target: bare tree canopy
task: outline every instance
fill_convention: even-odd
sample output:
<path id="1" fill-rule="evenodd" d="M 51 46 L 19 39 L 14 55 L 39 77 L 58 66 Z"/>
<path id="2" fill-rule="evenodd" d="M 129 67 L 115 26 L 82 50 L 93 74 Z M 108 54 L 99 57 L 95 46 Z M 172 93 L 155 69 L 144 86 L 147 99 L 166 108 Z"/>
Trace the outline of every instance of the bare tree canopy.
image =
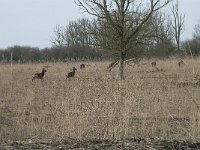
<path id="1" fill-rule="evenodd" d="M 55 37 L 51 39 L 51 43 L 56 47 L 58 47 L 62 48 L 64 44 L 64 31 L 63 27 L 62 27 L 58 25 L 56 25 L 56 27 L 54 31 Z"/>
<path id="2" fill-rule="evenodd" d="M 59 48 L 66 47 L 74 46 L 89 47 L 90 45 L 94 45 L 92 43 L 93 38 L 91 34 L 89 34 L 89 29 L 88 29 L 90 25 L 91 24 L 89 19 L 83 18 L 81 19 L 76 20 L 78 21 L 70 21 L 68 25 L 65 27 L 57 25 L 54 31 L 54 34 L 55 36 L 51 41 L 54 47 L 61 47 Z"/>
<path id="3" fill-rule="evenodd" d="M 198 40 L 200 40 L 200 22 L 199 20 L 199 24 L 195 25 L 194 30 L 193 37 Z"/>
<path id="4" fill-rule="evenodd" d="M 102 22 L 106 23 L 106 30 L 108 28 L 107 32 L 100 33 L 103 39 L 107 38 L 107 42 L 103 46 L 114 50 L 118 53 L 119 63 L 119 70 L 120 78 L 124 80 L 124 62 L 127 51 L 133 50 L 133 43 L 137 44 L 140 40 L 146 37 L 145 31 L 148 30 L 147 23 L 154 13 L 164 7 L 173 0 L 150 0 L 146 1 L 142 0 L 76 0 L 77 5 L 85 12 L 94 16 L 97 17 L 98 22 L 102 23 Z"/>

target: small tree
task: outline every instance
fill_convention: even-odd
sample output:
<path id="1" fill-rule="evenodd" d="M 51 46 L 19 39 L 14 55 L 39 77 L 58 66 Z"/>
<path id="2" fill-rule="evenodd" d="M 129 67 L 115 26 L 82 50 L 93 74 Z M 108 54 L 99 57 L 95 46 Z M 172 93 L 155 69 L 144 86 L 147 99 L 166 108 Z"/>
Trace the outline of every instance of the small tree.
<path id="1" fill-rule="evenodd" d="M 137 2 L 134 0 L 76 0 L 77 5 L 82 9 L 88 13 L 92 15 L 97 17 L 97 21 L 101 24 L 104 23 L 104 31 L 100 32 L 100 36 L 104 39 L 104 45 L 99 45 L 115 51 L 118 57 L 119 65 L 119 73 L 122 80 L 124 79 L 124 65 L 125 57 L 128 51 L 133 50 L 134 46 L 133 42 L 136 44 L 140 42 L 141 38 L 145 38 L 144 30 L 148 30 L 147 25 L 148 20 L 151 18 L 154 13 L 162 8 L 168 4 L 172 0 L 149 0 L 149 3 L 145 2 L 141 0 Z M 105 41 L 106 38 L 106 43 Z"/>
<path id="2" fill-rule="evenodd" d="M 169 15 L 163 12 L 159 12 L 161 11 L 158 12 L 157 11 L 153 17 L 153 22 L 152 20 L 154 31 L 155 32 L 151 35 L 155 36 L 149 40 L 148 49 L 148 51 L 149 55 L 165 57 L 170 55 L 173 51 L 174 50 L 173 37 L 173 31 L 171 23 L 171 19 Z"/>
<path id="3" fill-rule="evenodd" d="M 67 44 L 68 48 L 70 46 L 74 46 L 89 47 L 91 43 L 90 38 L 91 35 L 89 33 L 89 29 L 88 29 L 91 23 L 89 19 L 83 18 L 81 19 L 76 20 L 78 21 L 70 21 L 68 25 L 66 26 L 65 35 L 65 40 Z"/>
<path id="4" fill-rule="evenodd" d="M 173 20 L 172 24 L 173 28 L 173 32 L 175 39 L 177 47 L 177 50 L 180 51 L 180 47 L 181 35 L 183 31 L 184 27 L 185 14 L 180 14 L 179 11 L 179 1 L 177 0 L 177 3 L 173 5 L 171 9 L 173 17 Z"/>
<path id="5" fill-rule="evenodd" d="M 199 56 L 200 54 L 200 22 L 196 25 L 195 25 L 193 34 L 193 38 L 189 40 L 184 41 L 182 45 L 186 53 L 186 54 L 191 55 L 191 52 L 193 56 Z"/>
<path id="6" fill-rule="evenodd" d="M 200 40 L 200 22 L 199 20 L 199 24 L 195 25 L 194 29 L 193 38 L 199 40 Z"/>
<path id="7" fill-rule="evenodd" d="M 89 19 L 84 18 L 74 21 L 70 21 L 68 25 L 65 27 L 64 27 L 57 25 L 54 31 L 54 37 L 51 41 L 54 47 L 60 48 L 67 47 L 72 47 L 76 46 L 83 47 L 88 47 L 91 45 L 93 45 L 91 40 L 91 36 L 89 33 L 89 28 L 91 25 L 91 23 Z"/>
<path id="8" fill-rule="evenodd" d="M 64 35 L 64 28 L 62 26 L 58 25 L 57 25 L 54 31 L 55 37 L 51 40 L 51 44 L 52 43 L 54 47 L 62 48 L 64 45 L 64 41 L 65 43 L 64 38 L 65 40 Z"/>

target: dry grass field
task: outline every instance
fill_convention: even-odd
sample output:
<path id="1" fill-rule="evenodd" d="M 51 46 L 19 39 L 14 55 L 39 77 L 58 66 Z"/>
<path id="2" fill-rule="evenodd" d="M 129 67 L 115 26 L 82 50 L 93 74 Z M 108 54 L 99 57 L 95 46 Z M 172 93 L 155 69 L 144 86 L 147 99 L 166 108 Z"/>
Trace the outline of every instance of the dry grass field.
<path id="1" fill-rule="evenodd" d="M 56 63 L 34 64 L 13 64 L 13 79 L 11 82 L 11 69 L 9 64 L 0 64 L 0 143 L 32 139 L 63 139 L 67 137 L 73 138 L 84 139 L 98 138 L 99 139 L 119 139 L 137 137 L 142 137 L 147 138 L 152 137 L 161 139 L 188 140 L 200 141 L 200 71 L 200 59 L 184 59 L 185 65 L 180 67 L 178 65 L 178 60 L 174 59 L 169 59 L 165 60 L 157 60 L 157 68 L 150 65 L 153 60 L 142 60 L 139 66 L 134 65 L 130 63 L 125 66 L 125 81 L 119 81 L 116 68 L 110 72 L 106 68 L 110 62 L 84 62 L 87 66 L 83 69 L 79 69 L 81 62 Z M 39 80 L 31 81 L 32 74 L 41 71 L 45 65 L 49 66 L 43 81 Z M 78 69 L 74 78 L 65 79 L 66 75 L 74 66 Z"/>

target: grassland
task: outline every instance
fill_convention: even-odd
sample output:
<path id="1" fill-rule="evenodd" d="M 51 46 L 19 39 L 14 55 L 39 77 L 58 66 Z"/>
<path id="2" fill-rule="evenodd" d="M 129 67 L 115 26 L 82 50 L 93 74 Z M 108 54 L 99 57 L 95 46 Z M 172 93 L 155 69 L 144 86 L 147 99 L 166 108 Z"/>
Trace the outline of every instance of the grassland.
<path id="1" fill-rule="evenodd" d="M 87 68 L 80 70 L 79 66 L 81 62 L 26 64 L 13 64 L 13 77 L 11 82 L 11 69 L 9 64 L 0 64 L 0 142 L 8 142 L 31 139 L 63 139 L 67 137 L 82 139 L 92 138 L 107 139 L 118 139 L 136 137 L 155 137 L 161 139 L 173 139 L 184 140 L 188 139 L 198 141 L 200 141 L 200 114 L 199 110 L 200 100 L 200 76 L 199 72 L 200 60 L 196 59 L 184 59 L 186 65 L 179 68 L 177 64 L 178 60 L 174 59 L 169 59 L 165 60 L 157 60 L 157 68 L 151 66 L 151 60 L 142 60 L 139 66 L 134 65 L 130 63 L 126 64 L 124 81 L 119 80 L 117 74 L 117 68 L 109 72 L 106 68 L 110 62 L 84 62 Z M 39 80 L 31 81 L 32 74 L 41 70 L 46 65 L 50 66 L 46 73 L 43 81 Z M 65 80 L 66 73 L 70 71 L 74 65 L 77 69 L 75 77 L 67 80 Z"/>

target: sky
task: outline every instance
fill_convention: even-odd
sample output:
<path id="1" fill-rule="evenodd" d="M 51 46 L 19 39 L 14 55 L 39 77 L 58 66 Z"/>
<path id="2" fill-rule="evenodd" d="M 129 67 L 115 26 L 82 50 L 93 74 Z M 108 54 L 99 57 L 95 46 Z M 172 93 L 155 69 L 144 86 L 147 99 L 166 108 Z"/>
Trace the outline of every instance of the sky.
<path id="1" fill-rule="evenodd" d="M 73 21 L 83 17 L 88 17 L 87 13 L 83 13 L 74 2 L 74 0 L 0 0 L 0 48 L 5 48 L 16 45 L 36 47 L 43 48 L 47 47 L 51 47 L 51 40 L 54 36 L 53 32 L 57 24 L 58 25 L 65 26 L 70 22 L 68 21 Z M 185 13 L 185 29 L 182 38 L 183 40 L 187 39 L 192 38 L 193 29 L 196 24 L 200 23 L 200 0 L 180 0 L 179 3 L 180 8 L 180 12 Z"/>

